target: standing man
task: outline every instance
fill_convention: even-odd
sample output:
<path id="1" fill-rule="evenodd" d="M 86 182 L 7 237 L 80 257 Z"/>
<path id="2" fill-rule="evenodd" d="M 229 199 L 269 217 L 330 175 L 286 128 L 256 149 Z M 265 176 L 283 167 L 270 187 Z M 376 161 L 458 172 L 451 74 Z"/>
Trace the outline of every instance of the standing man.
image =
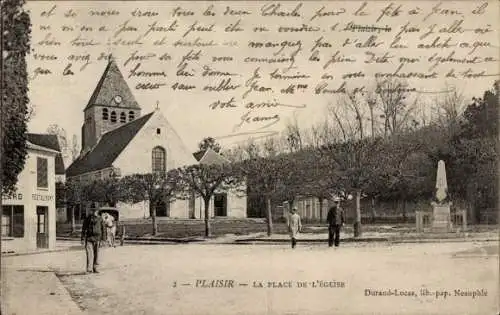
<path id="1" fill-rule="evenodd" d="M 99 252 L 99 247 L 100 243 L 103 239 L 104 226 L 102 218 L 99 214 L 99 210 L 96 208 L 93 213 L 85 218 L 82 228 L 81 241 L 85 246 L 87 262 L 86 273 L 99 273 L 97 267 L 99 264 L 98 260 Z"/>
<path id="2" fill-rule="evenodd" d="M 302 228 L 301 221 L 300 217 L 297 212 L 297 208 L 293 207 L 292 211 L 292 215 L 290 216 L 289 223 L 289 228 L 292 245 L 292 248 L 295 248 L 297 241 L 297 237 Z"/>
<path id="3" fill-rule="evenodd" d="M 329 234 L 329 238 L 328 242 L 330 247 L 332 247 L 334 243 L 336 248 L 339 246 L 340 238 L 340 229 L 344 224 L 344 212 L 340 205 L 340 200 L 337 196 L 334 200 L 334 205 L 329 210 L 327 217 L 328 226 Z"/>

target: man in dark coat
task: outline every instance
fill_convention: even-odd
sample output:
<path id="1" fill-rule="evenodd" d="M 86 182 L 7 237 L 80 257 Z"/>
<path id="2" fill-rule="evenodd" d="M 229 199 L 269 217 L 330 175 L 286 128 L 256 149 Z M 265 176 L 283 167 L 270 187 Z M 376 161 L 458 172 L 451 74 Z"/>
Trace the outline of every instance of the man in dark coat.
<path id="1" fill-rule="evenodd" d="M 100 243 L 103 239 L 104 233 L 104 224 L 102 219 L 99 214 L 99 210 L 96 208 L 93 213 L 86 217 L 83 223 L 82 229 L 81 240 L 82 244 L 85 244 L 87 263 L 86 272 L 89 273 L 93 272 L 96 273 L 100 273 L 97 269 L 99 263 L 98 259 L 99 255 L 99 247 Z"/>
<path id="2" fill-rule="evenodd" d="M 335 247 L 338 247 L 340 242 L 340 229 L 344 223 L 344 212 L 340 205 L 340 199 L 335 198 L 333 207 L 330 208 L 327 217 L 329 236 L 328 243 L 331 248 L 335 243 Z"/>

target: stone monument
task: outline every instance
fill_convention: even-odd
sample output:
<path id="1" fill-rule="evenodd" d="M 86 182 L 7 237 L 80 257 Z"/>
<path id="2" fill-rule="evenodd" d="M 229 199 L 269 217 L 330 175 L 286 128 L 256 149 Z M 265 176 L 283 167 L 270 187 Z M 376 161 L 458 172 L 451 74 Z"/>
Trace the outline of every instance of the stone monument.
<path id="1" fill-rule="evenodd" d="M 451 211 L 450 209 L 451 203 L 448 199 L 448 189 L 446 175 L 445 164 L 443 160 L 439 160 L 438 164 L 436 180 L 436 188 L 435 199 L 436 201 L 432 202 L 433 209 L 432 224 L 432 229 L 442 231 L 451 231 L 452 227 L 451 216 Z"/>

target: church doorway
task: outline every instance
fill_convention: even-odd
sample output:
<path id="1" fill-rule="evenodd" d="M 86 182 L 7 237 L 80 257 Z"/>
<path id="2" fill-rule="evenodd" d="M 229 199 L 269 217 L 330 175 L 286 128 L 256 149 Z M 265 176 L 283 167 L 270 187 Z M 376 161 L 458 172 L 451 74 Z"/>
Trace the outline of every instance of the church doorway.
<path id="1" fill-rule="evenodd" d="M 163 201 L 157 203 L 155 208 L 157 217 L 169 217 L 170 215 L 169 211 L 170 209 L 169 204 Z"/>
<path id="2" fill-rule="evenodd" d="M 227 194 L 225 193 L 217 193 L 219 194 L 214 194 L 214 215 L 217 216 L 227 216 Z"/>

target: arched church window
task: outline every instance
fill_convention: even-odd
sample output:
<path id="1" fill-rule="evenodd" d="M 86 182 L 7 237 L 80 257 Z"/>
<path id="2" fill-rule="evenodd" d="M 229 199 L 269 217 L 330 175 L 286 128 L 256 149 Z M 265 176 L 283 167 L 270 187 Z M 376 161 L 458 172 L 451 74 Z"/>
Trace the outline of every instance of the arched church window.
<path id="1" fill-rule="evenodd" d="M 116 123 L 117 119 L 117 115 L 115 111 L 112 111 L 110 117 L 110 119 L 112 123 Z"/>
<path id="2" fill-rule="evenodd" d="M 108 110 L 107 108 L 103 108 L 102 111 L 102 119 L 104 120 L 108 120 L 109 115 Z"/>
<path id="3" fill-rule="evenodd" d="M 125 123 L 126 121 L 126 116 L 125 112 L 121 112 L 120 115 L 120 123 Z"/>
<path id="4" fill-rule="evenodd" d="M 129 111 L 129 121 L 130 121 L 134 120 L 135 116 L 135 115 L 134 111 Z"/>
<path id="5" fill-rule="evenodd" d="M 164 148 L 158 146 L 152 149 L 152 172 L 155 173 L 164 173 L 166 169 L 166 153 Z"/>

